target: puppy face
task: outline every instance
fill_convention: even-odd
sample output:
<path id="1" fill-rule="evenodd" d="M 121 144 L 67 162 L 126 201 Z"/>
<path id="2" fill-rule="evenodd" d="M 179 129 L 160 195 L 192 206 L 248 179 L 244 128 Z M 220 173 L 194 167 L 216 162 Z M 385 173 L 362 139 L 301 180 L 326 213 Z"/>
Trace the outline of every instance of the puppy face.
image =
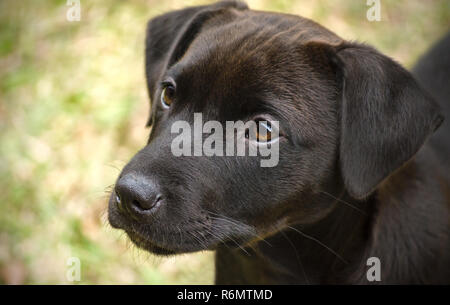
<path id="1" fill-rule="evenodd" d="M 368 196 L 385 177 L 413 155 L 428 135 L 440 122 L 436 106 L 417 87 L 405 70 L 370 48 L 347 44 L 329 31 L 310 21 L 299 17 L 250 11 L 240 2 L 222 2 L 211 6 L 191 8 L 162 15 L 149 22 L 146 50 L 146 72 L 152 107 L 150 118 L 151 131 L 147 145 L 133 157 L 120 174 L 109 202 L 109 220 L 113 227 L 124 229 L 136 245 L 157 254 L 171 254 L 215 248 L 222 243 L 241 246 L 277 232 L 289 224 L 314 222 L 326 216 L 335 204 L 321 195 L 325 192 L 336 196 L 346 191 L 356 198 Z M 228 121 L 278 122 L 276 137 L 279 159 L 275 167 L 261 167 L 261 154 L 251 156 L 175 156 L 171 148 L 175 137 L 172 127 L 176 122 L 185 121 L 194 129 L 194 113 L 202 113 L 203 122 L 216 121 L 224 125 Z M 386 111 L 392 113 L 391 109 L 385 109 L 392 101 L 396 103 L 392 114 L 407 117 L 406 129 L 411 128 L 409 120 L 420 114 L 423 123 L 415 138 L 404 133 L 397 136 L 394 129 L 382 122 Z M 393 99 L 391 94 L 406 90 L 420 92 L 419 103 L 412 103 L 414 109 L 405 109 L 399 94 Z M 392 136 L 406 140 L 406 149 L 399 155 L 394 145 L 392 153 L 383 140 Z M 401 88 L 391 88 L 390 78 L 406 78 L 413 83 L 400 84 Z M 245 139 L 245 148 L 267 145 L 258 139 Z M 380 69 L 385 72 L 385 79 L 379 79 L 375 72 Z M 366 64 L 357 62 L 362 53 L 366 56 Z M 375 99 L 367 96 L 371 89 L 376 93 Z M 362 83 L 366 90 L 362 92 L 355 82 Z M 366 111 L 367 107 L 376 109 L 375 118 L 372 110 Z M 379 128 L 387 129 L 390 134 L 386 135 Z M 376 139 L 363 139 L 374 135 Z"/>

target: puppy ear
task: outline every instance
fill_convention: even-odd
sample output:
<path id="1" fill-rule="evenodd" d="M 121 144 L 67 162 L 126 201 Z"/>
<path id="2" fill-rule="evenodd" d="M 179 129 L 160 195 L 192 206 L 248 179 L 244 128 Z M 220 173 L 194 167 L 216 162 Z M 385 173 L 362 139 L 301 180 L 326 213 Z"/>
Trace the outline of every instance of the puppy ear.
<path id="1" fill-rule="evenodd" d="M 336 48 L 335 63 L 341 71 L 342 99 L 341 112 L 340 164 L 342 176 L 346 187 L 350 195 L 358 199 L 363 199 L 373 192 L 377 185 L 391 173 L 413 157 L 424 143 L 429 135 L 439 127 L 443 120 L 439 107 L 429 94 L 423 90 L 409 72 L 392 60 L 368 46 L 356 44 L 345 44 Z"/>
<path id="2" fill-rule="evenodd" d="M 244 3 L 237 1 L 222 1 L 211 5 L 191 7 L 184 9 L 171 12 L 158 16 L 150 20 L 147 25 L 146 36 L 145 59 L 145 65 L 147 82 L 149 97 L 152 98 L 158 83 L 163 74 L 167 68 L 179 60 L 182 56 L 201 29 L 204 23 L 211 18 L 229 8 L 234 8 L 239 10 L 243 10 L 248 8 Z M 151 121 L 147 124 L 150 125 Z"/>

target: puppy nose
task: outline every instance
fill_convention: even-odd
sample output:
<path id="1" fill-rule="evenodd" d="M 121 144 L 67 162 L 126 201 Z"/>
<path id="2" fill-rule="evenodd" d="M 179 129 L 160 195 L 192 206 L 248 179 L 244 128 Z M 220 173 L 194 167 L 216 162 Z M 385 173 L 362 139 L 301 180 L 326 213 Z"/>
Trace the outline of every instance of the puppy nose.
<path id="1" fill-rule="evenodd" d="M 158 185 L 151 180 L 143 176 L 135 174 L 127 174 L 120 178 L 115 187 L 116 197 L 116 201 L 122 211 L 125 210 L 131 213 L 138 214 L 145 214 L 157 207 L 162 199 L 162 197 Z"/>

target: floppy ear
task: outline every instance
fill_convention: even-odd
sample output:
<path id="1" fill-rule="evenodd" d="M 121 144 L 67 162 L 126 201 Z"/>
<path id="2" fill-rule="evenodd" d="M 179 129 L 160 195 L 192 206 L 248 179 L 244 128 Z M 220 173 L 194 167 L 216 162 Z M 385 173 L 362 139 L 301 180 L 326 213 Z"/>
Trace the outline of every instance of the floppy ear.
<path id="1" fill-rule="evenodd" d="M 443 121 L 443 117 L 439 113 L 440 109 L 436 102 L 418 84 L 411 74 L 394 61 L 378 52 L 372 48 L 364 45 L 346 43 L 334 49 L 337 67 L 341 72 L 342 97 L 341 116 L 340 163 L 342 176 L 347 190 L 352 197 L 362 199 L 366 197 L 391 173 L 413 157 L 424 143 L 429 135 L 435 131 Z"/>
<path id="2" fill-rule="evenodd" d="M 235 8 L 239 10 L 243 10 L 248 8 L 244 3 L 237 1 L 222 1 L 211 5 L 203 6 L 197 6 L 171 12 L 158 16 L 150 20 L 147 25 L 145 53 L 145 64 L 148 92 L 150 98 L 153 98 L 157 85 L 167 68 L 181 58 L 182 56 L 201 29 L 203 24 L 209 19 L 228 8 Z M 151 125 L 151 115 L 150 120 L 147 125 Z"/>

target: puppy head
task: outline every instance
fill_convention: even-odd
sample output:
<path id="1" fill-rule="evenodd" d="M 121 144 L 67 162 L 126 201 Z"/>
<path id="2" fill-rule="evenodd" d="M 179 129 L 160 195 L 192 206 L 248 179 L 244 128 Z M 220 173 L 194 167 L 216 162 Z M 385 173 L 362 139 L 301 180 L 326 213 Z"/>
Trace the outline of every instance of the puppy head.
<path id="1" fill-rule="evenodd" d="M 149 124 L 152 128 L 147 145 L 133 157 L 120 174 L 109 202 L 109 220 L 113 227 L 124 229 L 135 244 L 157 254 L 171 254 L 216 248 L 220 244 L 243 245 L 276 232 L 293 223 L 311 223 L 326 216 L 334 208 L 333 200 L 323 200 L 322 193 L 337 194 L 346 191 L 356 199 L 363 199 L 371 194 L 387 176 L 411 158 L 442 121 L 436 105 L 417 84 L 409 73 L 393 61 L 367 46 L 346 42 L 312 21 L 294 16 L 251 11 L 241 2 L 227 1 L 208 6 L 195 7 L 169 13 L 152 19 L 148 24 L 146 47 L 146 76 L 152 104 Z M 225 125 L 227 121 L 256 122 L 256 136 L 243 139 L 246 151 L 276 144 L 278 157 L 275 167 L 261 167 L 262 155 L 174 155 L 172 146 L 177 136 L 172 127 L 180 121 L 195 131 L 194 114 L 201 114 L 203 123 L 213 121 Z M 235 137 L 218 136 L 225 141 L 239 141 Z M 272 122 L 269 127 L 258 122 Z M 260 128 L 266 128 L 262 138 Z M 202 140 L 209 135 L 201 134 Z"/>

